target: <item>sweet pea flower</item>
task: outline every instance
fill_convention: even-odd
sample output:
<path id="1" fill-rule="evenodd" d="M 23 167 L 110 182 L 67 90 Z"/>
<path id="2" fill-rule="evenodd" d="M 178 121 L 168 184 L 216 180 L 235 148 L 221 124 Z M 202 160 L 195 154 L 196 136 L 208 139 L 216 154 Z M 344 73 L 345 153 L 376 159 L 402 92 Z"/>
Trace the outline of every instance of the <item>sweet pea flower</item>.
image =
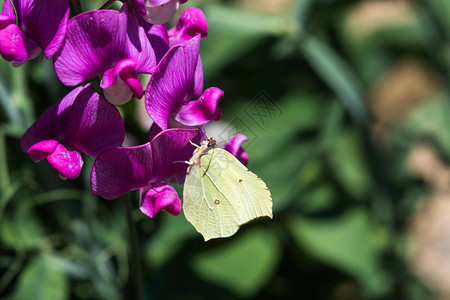
<path id="1" fill-rule="evenodd" d="M 65 44 L 55 56 L 54 66 L 57 75 L 64 85 L 75 86 L 98 75 L 102 77 L 100 85 L 108 101 L 116 105 L 120 105 L 129 101 L 133 95 L 139 99 L 143 97 L 143 89 L 138 74 L 144 73 L 149 74 L 153 73 L 157 64 L 169 48 L 168 43 L 167 31 L 164 25 L 152 25 L 147 23 L 139 16 L 134 15 L 128 8 L 124 3 L 121 12 L 106 10 L 89 11 L 78 15 L 69 21 Z"/>
<path id="2" fill-rule="evenodd" d="M 136 10 L 148 23 L 155 24 L 163 24 L 167 22 L 174 16 L 178 9 L 180 4 L 187 2 L 187 0 L 132 0 L 131 3 L 136 9 Z"/>
<path id="3" fill-rule="evenodd" d="M 165 130 L 169 128 L 198 127 L 203 125 L 212 120 L 219 120 L 221 116 L 221 111 L 217 104 L 220 98 L 224 94 L 222 90 L 212 87 L 205 90 L 198 100 L 194 101 L 190 101 L 194 83 L 195 73 L 199 55 L 200 37 L 196 36 L 184 44 L 173 46 L 159 63 L 148 84 L 145 97 L 145 102 L 147 111 L 154 122 L 160 129 Z"/>
<path id="4" fill-rule="evenodd" d="M 202 10 L 195 8 L 187 8 L 182 14 L 176 25 L 168 31 L 169 41 L 170 46 L 172 47 L 176 45 L 184 44 L 193 38 L 199 35 L 202 40 L 208 36 L 208 28 L 206 18 Z M 203 90 L 203 69 L 201 57 L 199 55 L 196 69 L 194 77 L 194 84 L 192 97 L 200 97 Z"/>
<path id="5" fill-rule="evenodd" d="M 248 155 L 244 150 L 242 147 L 243 143 L 248 141 L 248 138 L 244 135 L 240 133 L 241 134 L 239 134 L 232 138 L 224 145 L 223 149 L 229 152 L 239 160 L 243 165 L 247 166 L 248 162 Z"/>
<path id="6" fill-rule="evenodd" d="M 42 50 L 48 59 L 56 53 L 63 43 L 66 33 L 70 6 L 69 0 L 11 0 L 4 0 L 2 12 L 0 15 L 0 55 L 6 60 L 10 62 L 17 67 L 38 56 Z"/>
<path id="7" fill-rule="evenodd" d="M 122 147 L 106 150 L 97 157 L 93 165 L 91 175 L 91 186 L 93 194 L 108 199 L 115 199 L 135 189 L 140 189 L 140 208 L 143 213 L 152 218 L 162 209 L 177 216 L 181 209 L 181 202 L 177 193 L 173 187 L 163 181 L 179 174 L 186 174 L 187 164 L 182 162 L 189 160 L 195 148 L 191 143 L 198 143 L 200 139 L 199 131 L 195 129 L 185 129 L 177 128 L 160 132 L 148 143 L 133 147 Z"/>
<path id="8" fill-rule="evenodd" d="M 179 44 L 183 44 L 187 42 L 194 37 L 199 34 L 202 39 L 208 37 L 208 27 L 206 18 L 204 14 L 200 9 L 191 7 L 185 10 L 180 17 L 176 25 L 168 31 L 169 40 L 170 46 L 174 46 Z"/>
<path id="9" fill-rule="evenodd" d="M 80 152 L 92 156 L 96 156 L 106 149 L 120 146 L 124 139 L 124 124 L 119 112 L 115 106 L 111 104 L 95 92 L 90 84 L 77 88 L 55 103 L 39 117 L 33 125 L 26 131 L 21 140 L 21 148 L 35 162 L 45 159 L 62 177 L 72 179 L 78 177 L 81 171 L 83 163 Z"/>

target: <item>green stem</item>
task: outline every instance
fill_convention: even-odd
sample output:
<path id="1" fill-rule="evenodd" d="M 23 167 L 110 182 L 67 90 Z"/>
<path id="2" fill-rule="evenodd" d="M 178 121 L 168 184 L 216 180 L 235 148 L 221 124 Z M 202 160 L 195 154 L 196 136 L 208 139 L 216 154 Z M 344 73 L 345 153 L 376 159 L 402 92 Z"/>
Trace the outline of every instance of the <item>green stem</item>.
<path id="1" fill-rule="evenodd" d="M 15 24 L 18 26 L 19 23 L 17 22 L 19 22 L 18 17 L 17 11 L 15 6 L 12 0 L 9 0 L 9 1 L 11 4 L 13 8 L 15 16 Z"/>
<path id="2" fill-rule="evenodd" d="M 130 274 L 130 279 L 129 283 L 133 279 L 135 286 L 135 299 L 139 300 L 143 299 L 142 271 L 140 261 L 138 246 L 138 242 L 136 230 L 133 219 L 132 212 L 131 199 L 128 193 L 123 199 L 126 209 L 127 224 L 129 232 L 130 240 L 130 258 L 133 272 L 129 273 L 134 275 L 132 277 Z"/>
<path id="3" fill-rule="evenodd" d="M 108 1 L 103 5 L 98 9 L 107 9 L 110 5 L 116 1 L 117 0 L 110 0 Z"/>
<path id="4" fill-rule="evenodd" d="M 6 191 L 10 185 L 10 181 L 6 154 L 6 138 L 4 134 L 3 129 L 0 129 L 0 172 L 1 176 L 0 181 L 0 190 L 2 194 L 3 195 Z"/>

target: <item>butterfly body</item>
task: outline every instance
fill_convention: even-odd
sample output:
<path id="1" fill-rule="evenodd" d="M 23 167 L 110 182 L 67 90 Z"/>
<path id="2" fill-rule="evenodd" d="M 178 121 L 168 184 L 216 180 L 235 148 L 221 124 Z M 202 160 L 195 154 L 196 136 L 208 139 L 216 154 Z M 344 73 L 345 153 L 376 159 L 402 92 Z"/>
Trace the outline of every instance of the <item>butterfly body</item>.
<path id="1" fill-rule="evenodd" d="M 243 165 L 231 153 L 216 147 L 209 139 L 207 143 L 197 148 L 189 162 L 183 195 L 183 210 L 186 217 L 203 236 L 207 240 L 214 238 L 231 236 L 238 230 L 241 225 L 255 218 L 266 216 L 272 218 L 272 201 L 270 192 L 262 180 Z"/>

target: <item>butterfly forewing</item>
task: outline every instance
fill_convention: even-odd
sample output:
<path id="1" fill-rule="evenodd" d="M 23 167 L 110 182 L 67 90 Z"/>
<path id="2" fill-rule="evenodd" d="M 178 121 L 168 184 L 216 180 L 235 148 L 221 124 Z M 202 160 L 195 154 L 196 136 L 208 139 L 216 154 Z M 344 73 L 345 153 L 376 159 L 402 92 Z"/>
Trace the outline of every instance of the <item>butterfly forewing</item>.
<path id="1" fill-rule="evenodd" d="M 193 159 L 187 175 L 184 190 L 183 209 L 186 217 L 203 236 L 207 240 L 213 238 L 231 236 L 238 230 L 239 226 L 253 219 L 264 216 L 272 217 L 272 202 L 270 193 L 263 181 L 245 167 L 230 153 L 222 149 L 213 148 L 199 158 L 200 160 Z"/>

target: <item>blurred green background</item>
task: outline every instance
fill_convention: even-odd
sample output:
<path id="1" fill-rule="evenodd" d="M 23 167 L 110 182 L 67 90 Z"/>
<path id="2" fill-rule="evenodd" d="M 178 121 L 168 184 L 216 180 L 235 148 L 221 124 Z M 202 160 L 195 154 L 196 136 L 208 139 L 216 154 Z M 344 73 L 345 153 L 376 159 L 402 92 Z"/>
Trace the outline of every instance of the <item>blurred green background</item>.
<path id="1" fill-rule="evenodd" d="M 224 114 L 222 120 L 208 127 L 207 133 L 221 140 L 240 130 L 250 138 L 246 148 L 250 158 L 249 168 L 266 182 L 273 195 L 274 219 L 259 219 L 244 225 L 234 237 L 205 242 L 181 214 L 176 217 L 163 212 L 151 221 L 139 211 L 137 193 L 132 193 L 142 264 L 146 299 L 448 299 L 450 295 L 450 70 L 450 0 L 421 1 L 267 0 L 191 0 L 182 7 L 195 6 L 204 10 L 209 26 L 209 37 L 202 41 L 201 53 L 205 72 L 205 87 L 217 86 L 226 92 L 219 102 Z M 58 81 L 50 61 L 38 58 L 17 69 L 0 60 L 0 299 L 132 299 L 133 292 L 127 284 L 133 270 L 128 263 L 129 241 L 123 200 L 108 201 L 92 196 L 89 184 L 91 160 L 86 159 L 82 177 L 64 182 L 45 162 L 34 164 L 20 149 L 20 137 L 37 116 L 70 90 Z M 121 108 L 132 145 L 144 143 L 146 135 L 137 112 L 143 109 L 134 101 Z M 81 1 L 85 10 L 100 8 L 102 1 Z"/>

